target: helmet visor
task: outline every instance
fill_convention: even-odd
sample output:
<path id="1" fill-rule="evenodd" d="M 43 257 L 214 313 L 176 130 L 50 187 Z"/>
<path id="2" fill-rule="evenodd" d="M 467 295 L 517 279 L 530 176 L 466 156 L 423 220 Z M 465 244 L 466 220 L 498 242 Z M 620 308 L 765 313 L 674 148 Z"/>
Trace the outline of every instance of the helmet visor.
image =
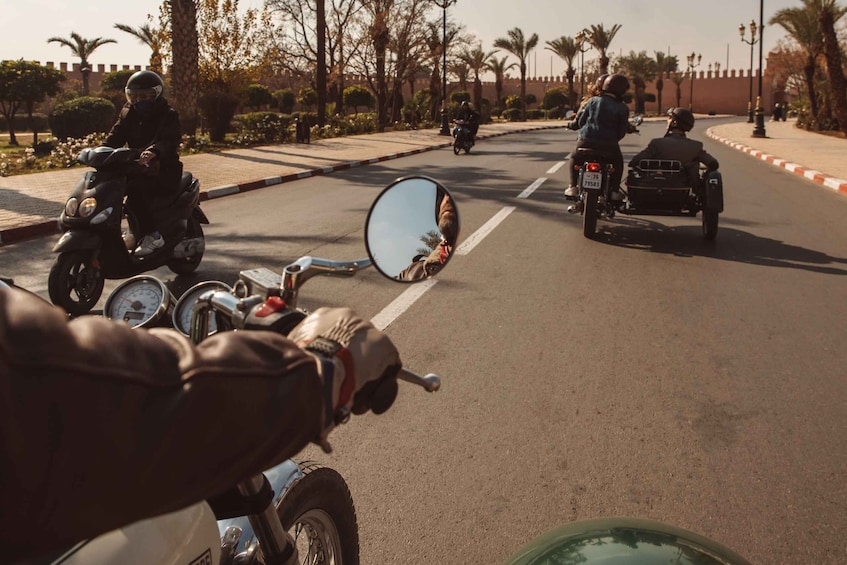
<path id="1" fill-rule="evenodd" d="M 158 98 L 161 93 L 162 89 L 159 85 L 154 87 L 137 89 L 139 88 L 126 88 L 125 91 L 127 101 L 131 104 L 135 104 L 142 101 L 152 101 Z"/>

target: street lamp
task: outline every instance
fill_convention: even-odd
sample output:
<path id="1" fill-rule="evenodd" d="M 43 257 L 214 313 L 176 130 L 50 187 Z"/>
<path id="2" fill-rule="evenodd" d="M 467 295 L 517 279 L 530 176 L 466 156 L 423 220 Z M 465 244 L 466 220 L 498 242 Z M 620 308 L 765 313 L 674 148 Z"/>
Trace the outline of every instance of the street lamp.
<path id="1" fill-rule="evenodd" d="M 584 53 L 592 48 L 590 44 L 586 45 L 588 35 L 585 30 L 580 30 L 575 36 L 576 43 L 580 54 L 580 103 L 584 98 Z"/>
<path id="2" fill-rule="evenodd" d="M 759 38 L 758 40 L 759 48 L 758 83 L 758 94 L 755 111 L 755 126 L 751 136 L 765 138 L 766 134 L 764 123 L 764 111 L 762 107 L 763 67 L 763 52 L 762 48 L 763 26 L 763 0 L 760 0 Z"/>
<path id="3" fill-rule="evenodd" d="M 753 63 L 754 45 L 760 41 L 756 36 L 757 26 L 755 21 L 751 19 L 749 26 L 751 36 L 750 40 L 745 39 L 745 28 L 744 24 L 740 24 L 738 29 L 741 36 L 741 41 L 750 45 L 750 59 L 749 82 L 748 117 L 748 123 L 754 123 L 753 114 L 752 98 L 753 94 Z"/>
<path id="4" fill-rule="evenodd" d="M 446 69 L 447 47 L 447 18 L 446 13 L 447 7 L 455 3 L 458 0 L 430 0 L 443 10 L 443 16 L 442 57 L 442 105 L 441 116 L 442 120 L 440 135 L 451 135 L 448 122 L 447 101 L 447 84 Z"/>
<path id="5" fill-rule="evenodd" d="M 691 82 L 690 87 L 689 108 L 693 113 L 693 92 L 694 80 L 695 76 L 693 72 L 695 68 L 699 66 L 702 58 L 702 54 L 696 54 L 693 52 L 687 56 L 687 67 L 690 74 Z"/>

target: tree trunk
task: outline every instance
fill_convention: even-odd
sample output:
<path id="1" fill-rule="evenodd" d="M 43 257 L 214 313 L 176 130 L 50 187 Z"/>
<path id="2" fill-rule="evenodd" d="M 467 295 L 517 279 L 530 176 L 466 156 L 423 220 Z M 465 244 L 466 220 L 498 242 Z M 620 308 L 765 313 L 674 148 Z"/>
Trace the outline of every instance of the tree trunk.
<path id="1" fill-rule="evenodd" d="M 179 113 L 182 133 L 189 138 L 189 143 L 193 142 L 198 125 L 198 116 L 197 111 L 199 95 L 199 52 L 197 26 L 197 8 L 195 0 L 170 0 L 172 33 L 171 42 L 173 62 L 170 70 L 172 90 L 172 104 Z"/>
<path id="2" fill-rule="evenodd" d="M 819 18 L 824 42 L 824 54 L 826 61 L 832 98 L 832 108 L 839 125 L 839 129 L 847 135 L 847 82 L 845 78 L 838 38 L 834 28 L 833 9 L 822 9 Z"/>
<path id="3" fill-rule="evenodd" d="M 803 69 L 808 90 L 811 116 L 814 120 L 818 121 L 819 108 L 817 96 L 815 88 L 815 74 L 816 69 L 815 58 L 810 54 Z"/>
<path id="4" fill-rule="evenodd" d="M 316 26 L 317 38 L 316 55 L 317 59 L 316 72 L 317 114 L 317 122 L 318 126 L 324 126 L 326 122 L 327 88 L 326 43 L 326 29 L 325 0 L 317 0 L 316 5 Z"/>
<path id="5" fill-rule="evenodd" d="M 520 92 L 521 98 L 521 107 L 522 109 L 521 120 L 526 122 L 526 63 L 522 60 L 520 65 L 521 79 L 521 88 Z"/>
<path id="6" fill-rule="evenodd" d="M 607 57 L 605 52 L 601 52 L 601 55 L 599 59 L 599 69 L 600 75 L 607 74 L 608 72 L 608 66 L 610 59 Z"/>
<path id="7" fill-rule="evenodd" d="M 655 85 L 657 93 L 657 114 L 661 116 L 662 114 L 662 100 L 663 80 L 660 74 L 656 81 L 655 80 Z"/>
<path id="8" fill-rule="evenodd" d="M 482 83 L 477 75 L 474 80 L 473 91 L 473 96 L 474 104 L 476 111 L 481 112 L 482 104 Z"/>
<path id="9" fill-rule="evenodd" d="M 576 71 L 571 67 L 569 67 L 566 73 L 568 84 L 568 90 L 570 105 L 575 108 L 577 104 L 577 95 L 574 89 L 574 78 Z"/>

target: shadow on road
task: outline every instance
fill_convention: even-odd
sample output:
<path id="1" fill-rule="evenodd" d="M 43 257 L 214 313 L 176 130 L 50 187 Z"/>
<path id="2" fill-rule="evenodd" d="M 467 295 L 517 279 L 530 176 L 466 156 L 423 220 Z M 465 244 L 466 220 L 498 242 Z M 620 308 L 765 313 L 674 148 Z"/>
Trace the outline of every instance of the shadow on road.
<path id="1" fill-rule="evenodd" d="M 653 220 L 626 217 L 616 219 L 614 224 L 602 222 L 598 225 L 598 241 L 616 246 L 658 253 L 664 253 L 684 257 L 706 257 L 770 267 L 798 269 L 824 274 L 847 276 L 847 268 L 837 265 L 847 265 L 847 258 L 831 256 L 827 254 L 773 239 L 756 236 L 748 232 L 732 228 L 720 227 L 716 241 L 703 241 L 699 217 L 694 225 L 670 227 Z"/>

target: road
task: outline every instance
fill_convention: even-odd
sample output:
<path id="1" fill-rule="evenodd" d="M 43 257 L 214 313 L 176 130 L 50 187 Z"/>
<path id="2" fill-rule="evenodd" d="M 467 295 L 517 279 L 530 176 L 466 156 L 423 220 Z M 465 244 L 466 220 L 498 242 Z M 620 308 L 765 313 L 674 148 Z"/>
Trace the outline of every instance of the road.
<path id="1" fill-rule="evenodd" d="M 847 519 L 847 355 L 844 344 L 847 309 L 847 199 L 708 139 L 705 147 L 722 162 L 726 208 L 715 243 L 701 240 L 699 218 L 627 217 L 601 223 L 597 241 L 583 239 L 580 217 L 566 214 L 565 168 L 553 169 L 573 146 L 574 132 L 550 130 L 484 140 L 467 156 L 445 149 L 203 203 L 209 219 L 207 256 L 198 275 L 171 284 L 177 294 L 193 282 L 212 278 L 232 283 L 241 268 L 277 268 L 303 254 L 343 260 L 365 256 L 362 228 L 368 208 L 382 186 L 401 175 L 423 172 L 453 189 L 460 209 L 463 241 L 496 216 L 502 220 L 466 254 L 454 257 L 435 285 L 387 328 L 409 369 L 442 375 L 442 390 L 431 395 L 404 384 L 394 408 L 385 415 L 357 417 L 333 433 L 331 456 L 311 447 L 303 454 L 339 470 L 349 482 L 359 517 L 363 564 L 500 563 L 529 540 L 564 522 L 606 516 L 637 516 L 675 524 L 728 545 L 755 563 L 844 563 L 847 559 L 842 533 Z M 301 293 L 301 306 L 350 305 L 370 318 L 409 288 L 367 271 L 352 279 L 312 279 Z M 52 237 L 0 248 L 0 270 L 45 297 Z M 660 124 L 643 124 L 641 135 L 626 138 L 623 153 L 630 155 L 660 133 Z M 155 273 L 171 282 L 168 270 Z"/>

